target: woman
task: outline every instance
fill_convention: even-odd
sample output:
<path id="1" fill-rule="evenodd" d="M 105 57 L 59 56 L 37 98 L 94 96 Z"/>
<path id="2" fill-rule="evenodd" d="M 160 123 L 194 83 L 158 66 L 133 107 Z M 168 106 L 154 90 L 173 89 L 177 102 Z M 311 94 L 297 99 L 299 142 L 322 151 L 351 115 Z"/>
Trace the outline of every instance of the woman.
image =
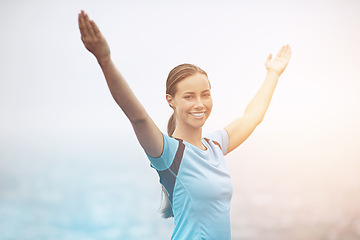
<path id="1" fill-rule="evenodd" d="M 230 239 L 230 202 L 232 194 L 232 185 L 227 167 L 223 156 L 232 151 L 245 141 L 263 119 L 268 107 L 278 80 L 288 63 L 291 55 L 291 51 L 288 45 L 282 47 L 273 61 L 270 53 L 266 61 L 267 74 L 263 84 L 255 96 L 248 105 L 243 115 L 224 128 L 211 134 L 206 138 L 202 137 L 202 127 L 209 116 L 212 108 L 211 87 L 206 73 L 198 67 L 190 64 L 183 64 L 176 67 L 170 72 L 167 80 L 166 99 L 169 105 L 175 111 L 169 120 L 168 131 L 169 136 L 162 133 L 149 116 L 111 60 L 109 47 L 96 25 L 83 10 L 79 15 L 79 26 L 82 40 L 85 46 L 96 58 L 103 72 L 112 95 L 131 123 L 136 134 L 138 140 L 151 162 L 151 166 L 157 170 L 158 174 L 169 204 L 164 210 L 165 217 L 174 216 L 174 231 L 171 239 Z"/>

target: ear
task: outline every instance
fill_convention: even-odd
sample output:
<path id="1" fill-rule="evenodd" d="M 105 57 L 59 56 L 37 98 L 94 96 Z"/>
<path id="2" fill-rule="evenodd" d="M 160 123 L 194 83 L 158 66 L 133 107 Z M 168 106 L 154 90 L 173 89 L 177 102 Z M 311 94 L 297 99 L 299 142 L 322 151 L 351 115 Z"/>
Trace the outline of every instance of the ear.
<path id="1" fill-rule="evenodd" d="M 174 101 L 171 95 L 170 94 L 166 94 L 166 99 L 170 107 L 174 109 Z"/>

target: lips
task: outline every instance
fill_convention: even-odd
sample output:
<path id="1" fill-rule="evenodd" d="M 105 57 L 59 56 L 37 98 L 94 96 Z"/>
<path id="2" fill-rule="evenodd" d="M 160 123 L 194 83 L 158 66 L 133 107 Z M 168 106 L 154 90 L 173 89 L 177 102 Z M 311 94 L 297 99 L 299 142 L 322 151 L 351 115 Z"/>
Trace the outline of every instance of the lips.
<path id="1" fill-rule="evenodd" d="M 205 116 L 205 112 L 196 112 L 192 113 L 188 113 L 191 115 L 197 118 L 203 118 L 201 117 Z"/>

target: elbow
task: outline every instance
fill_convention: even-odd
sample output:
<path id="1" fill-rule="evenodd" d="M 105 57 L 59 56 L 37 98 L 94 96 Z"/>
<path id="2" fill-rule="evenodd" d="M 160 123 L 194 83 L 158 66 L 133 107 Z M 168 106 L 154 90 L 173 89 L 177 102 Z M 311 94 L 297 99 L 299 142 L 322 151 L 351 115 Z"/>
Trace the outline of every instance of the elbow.
<path id="1" fill-rule="evenodd" d="M 263 121 L 263 117 L 256 117 L 252 119 L 253 125 L 255 128 Z"/>
<path id="2" fill-rule="evenodd" d="M 246 116 L 250 121 L 251 119 L 251 122 L 257 125 L 261 123 L 263 120 L 265 116 L 266 111 L 261 110 L 257 109 L 256 110 L 250 111 L 245 111 L 243 116 Z"/>
<path id="3" fill-rule="evenodd" d="M 141 116 L 143 117 L 130 118 L 129 116 L 129 119 L 132 125 L 137 125 L 145 123 L 147 120 L 148 119 L 147 116 Z"/>
<path id="4" fill-rule="evenodd" d="M 256 128 L 261 122 L 262 122 L 263 118 L 258 118 L 260 119 L 255 118 L 254 120 L 253 118 L 253 122 Z"/>
<path id="5" fill-rule="evenodd" d="M 257 126 L 258 125 L 263 121 L 265 115 L 261 114 L 263 115 L 255 114 L 251 114 L 247 116 L 249 116 L 249 119 L 251 119 L 251 122 Z"/>
<path id="6" fill-rule="evenodd" d="M 254 122 L 258 125 L 262 122 L 265 116 L 265 112 L 261 112 L 261 113 L 254 114 L 253 117 Z"/>
<path id="7" fill-rule="evenodd" d="M 140 118 L 138 119 L 130 119 L 131 124 L 134 125 L 138 125 L 143 123 L 147 121 L 146 120 L 145 118 Z"/>

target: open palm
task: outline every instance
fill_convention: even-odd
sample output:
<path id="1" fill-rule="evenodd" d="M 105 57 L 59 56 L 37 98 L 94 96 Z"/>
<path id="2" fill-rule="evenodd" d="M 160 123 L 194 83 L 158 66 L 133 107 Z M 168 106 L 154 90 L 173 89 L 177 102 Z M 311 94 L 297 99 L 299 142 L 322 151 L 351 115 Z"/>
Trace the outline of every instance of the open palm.
<path id="1" fill-rule="evenodd" d="M 78 19 L 81 36 L 82 41 L 87 50 L 91 52 L 97 59 L 100 62 L 107 60 L 110 56 L 110 50 L 108 45 L 105 39 L 97 26 L 94 21 L 90 20 L 87 14 L 83 11 L 81 11 L 81 12 Z"/>
<path id="2" fill-rule="evenodd" d="M 268 71 L 270 70 L 275 72 L 279 74 L 280 76 L 285 69 L 288 64 L 289 61 L 291 56 L 291 50 L 289 45 L 288 44 L 283 46 L 282 47 L 274 59 L 272 61 L 272 54 L 269 55 L 266 61 L 265 65 Z"/>

